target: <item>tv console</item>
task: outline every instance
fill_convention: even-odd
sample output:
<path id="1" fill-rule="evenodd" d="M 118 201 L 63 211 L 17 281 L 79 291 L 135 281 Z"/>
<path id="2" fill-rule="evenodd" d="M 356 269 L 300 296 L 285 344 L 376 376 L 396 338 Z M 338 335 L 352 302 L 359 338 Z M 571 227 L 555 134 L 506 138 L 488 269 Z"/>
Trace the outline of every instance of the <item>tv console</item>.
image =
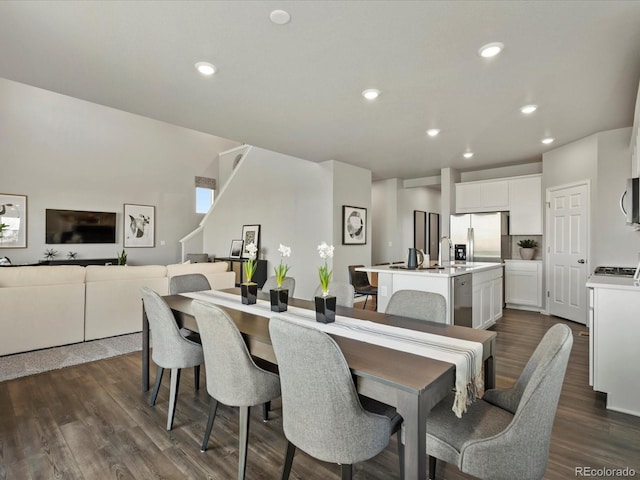
<path id="1" fill-rule="evenodd" d="M 93 265 L 107 265 L 109 264 L 114 265 L 118 264 L 118 258 L 106 258 L 104 259 L 78 259 L 56 260 L 41 260 L 38 265 L 78 265 L 82 266 Z"/>

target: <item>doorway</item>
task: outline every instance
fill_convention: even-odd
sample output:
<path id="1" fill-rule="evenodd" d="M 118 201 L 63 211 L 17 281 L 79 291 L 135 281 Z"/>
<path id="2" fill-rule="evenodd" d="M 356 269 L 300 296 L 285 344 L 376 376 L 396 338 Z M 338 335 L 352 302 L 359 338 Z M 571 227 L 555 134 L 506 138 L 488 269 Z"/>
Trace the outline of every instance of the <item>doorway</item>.
<path id="1" fill-rule="evenodd" d="M 547 287 L 547 307 L 549 314 L 584 324 L 587 320 L 587 298 L 586 281 L 588 269 L 589 247 L 588 243 L 589 231 L 589 181 L 583 181 L 578 183 L 548 188 L 546 192 L 547 206 L 547 267 L 546 271 Z"/>

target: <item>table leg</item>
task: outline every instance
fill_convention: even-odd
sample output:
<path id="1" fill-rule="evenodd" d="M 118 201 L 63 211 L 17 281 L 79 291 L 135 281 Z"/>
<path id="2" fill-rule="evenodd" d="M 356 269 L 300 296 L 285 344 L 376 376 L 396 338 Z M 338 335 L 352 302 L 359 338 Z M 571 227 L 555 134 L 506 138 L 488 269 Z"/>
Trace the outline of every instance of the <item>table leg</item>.
<path id="1" fill-rule="evenodd" d="M 149 326 L 148 319 L 143 305 L 142 330 L 142 389 L 143 393 L 149 390 Z"/>
<path id="2" fill-rule="evenodd" d="M 492 340 L 490 346 L 490 353 L 484 363 L 484 376 L 485 390 L 491 389 L 495 388 L 495 359 L 494 354 L 495 344 L 495 340 Z"/>
<path id="3" fill-rule="evenodd" d="M 426 462 L 426 418 L 428 411 L 425 391 L 418 394 L 407 392 L 399 392 L 397 411 L 402 415 L 404 421 L 403 425 L 404 457 L 404 480 L 410 480 L 425 479 L 427 475 Z"/>

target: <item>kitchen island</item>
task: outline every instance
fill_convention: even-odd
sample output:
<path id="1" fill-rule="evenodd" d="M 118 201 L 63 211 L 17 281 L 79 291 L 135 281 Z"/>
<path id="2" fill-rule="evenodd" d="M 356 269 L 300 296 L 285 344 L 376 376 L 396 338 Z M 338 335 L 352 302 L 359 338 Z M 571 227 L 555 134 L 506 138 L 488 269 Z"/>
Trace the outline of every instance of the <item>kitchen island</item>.
<path id="1" fill-rule="evenodd" d="M 447 303 L 447 312 L 446 323 L 479 328 L 488 328 L 502 317 L 503 295 L 503 263 L 467 262 L 459 263 L 451 262 L 439 266 L 433 265 L 416 269 L 408 269 L 403 265 L 389 265 L 362 267 L 356 270 L 378 274 L 378 291 L 377 308 L 379 312 L 384 312 L 392 294 L 399 290 L 417 290 L 438 293 L 444 296 Z"/>

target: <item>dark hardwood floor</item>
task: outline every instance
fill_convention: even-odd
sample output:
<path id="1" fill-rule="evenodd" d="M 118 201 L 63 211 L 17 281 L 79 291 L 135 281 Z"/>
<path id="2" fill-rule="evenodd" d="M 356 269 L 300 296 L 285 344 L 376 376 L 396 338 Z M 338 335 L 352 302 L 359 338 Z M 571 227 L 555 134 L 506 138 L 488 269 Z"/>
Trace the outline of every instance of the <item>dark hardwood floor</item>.
<path id="1" fill-rule="evenodd" d="M 220 406 L 207 453 L 200 453 L 199 446 L 204 431 L 208 407 L 208 398 L 204 382 L 200 391 L 194 392 L 192 370 L 184 371 L 174 427 L 170 433 L 165 430 L 168 389 L 166 377 L 156 408 L 148 407 L 148 395 L 140 392 L 140 354 L 136 353 L 0 383 L 0 479 L 206 479 L 225 480 L 235 478 L 237 469 L 237 410 Z M 549 464 L 544 479 L 585 478 L 575 474 L 575 467 L 606 468 L 633 468 L 640 478 L 640 418 L 605 410 L 603 395 L 595 394 L 588 385 L 588 337 L 579 335 L 587 328 L 567 321 L 573 330 L 574 344 L 553 431 Z M 497 386 L 509 386 L 516 378 L 545 331 L 560 319 L 522 311 L 508 310 L 497 326 Z M 260 408 L 252 410 L 247 479 L 278 479 L 285 449 L 280 406 L 276 401 L 269 423 L 262 423 Z M 399 478 L 395 439 L 377 458 L 354 466 L 354 478 L 378 480 Z M 340 477 L 338 466 L 317 461 L 298 451 L 294 461 L 292 479 L 323 480 Z M 438 479 L 458 479 L 471 478 L 459 472 L 456 466 L 438 464 Z M 613 478 L 593 475 L 588 478 Z"/>

